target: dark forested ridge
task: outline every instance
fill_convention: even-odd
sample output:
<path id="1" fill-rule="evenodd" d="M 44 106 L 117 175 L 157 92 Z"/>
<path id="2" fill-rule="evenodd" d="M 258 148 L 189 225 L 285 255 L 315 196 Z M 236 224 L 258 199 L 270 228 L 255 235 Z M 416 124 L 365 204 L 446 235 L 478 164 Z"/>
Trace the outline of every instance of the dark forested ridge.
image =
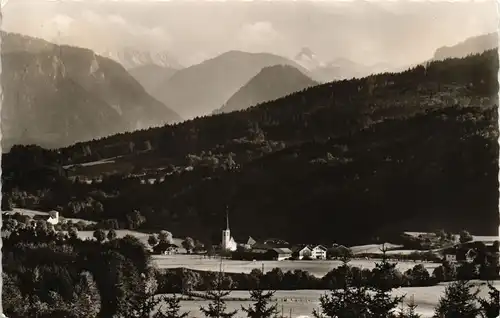
<path id="1" fill-rule="evenodd" d="M 448 229 L 455 230 L 466 228 L 478 235 L 495 235 L 498 230 L 498 157 L 497 96 L 498 53 L 492 50 L 479 55 L 430 63 L 398 74 L 385 74 L 319 85 L 277 100 L 242 111 L 195 119 L 174 125 L 117 135 L 49 152 L 36 147 L 16 147 L 3 158 L 4 205 L 17 205 L 60 210 L 65 217 L 76 216 L 99 220 L 117 219 L 121 226 L 169 229 L 176 235 L 188 235 L 203 239 L 219 233 L 227 204 L 230 208 L 232 232 L 253 237 L 280 237 L 293 242 L 364 242 L 371 237 L 388 231 Z M 100 177 L 103 182 L 89 184 L 71 181 L 75 177 Z M 62 167 L 107 158 L 112 161 L 102 165 Z M 155 179 L 155 184 L 141 183 L 141 179 Z"/>
<path id="2" fill-rule="evenodd" d="M 2 142 L 4 149 L 16 144 L 36 144 L 52 148 L 66 146 L 76 142 L 111 135 L 116 133 L 165 124 L 180 120 L 177 114 L 147 94 L 142 86 L 119 64 L 109 59 L 102 57 L 87 49 L 65 46 L 60 46 L 38 39 L 11 33 L 2 33 L 2 81 L 4 90 L 2 113 Z"/>
<path id="3" fill-rule="evenodd" d="M 230 98 L 221 108 L 214 111 L 214 114 L 221 113 L 225 113 L 233 111 L 243 110 L 255 105 L 274 100 L 304 89 L 310 87 L 317 85 L 318 83 L 314 81 L 294 67 L 287 65 L 277 65 L 264 68 Z"/>

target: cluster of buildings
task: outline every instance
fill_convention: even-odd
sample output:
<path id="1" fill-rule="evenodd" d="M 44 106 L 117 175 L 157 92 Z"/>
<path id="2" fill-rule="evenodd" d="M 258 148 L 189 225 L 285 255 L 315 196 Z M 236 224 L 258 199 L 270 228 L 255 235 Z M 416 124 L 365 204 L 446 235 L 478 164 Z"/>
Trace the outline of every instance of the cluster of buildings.
<path id="1" fill-rule="evenodd" d="M 222 230 L 221 250 L 224 252 L 230 252 L 233 259 L 247 260 L 251 261 L 258 260 L 275 260 L 279 261 L 293 259 L 300 260 L 327 259 L 327 248 L 321 245 L 300 245 L 292 246 L 285 242 L 267 242 L 259 243 L 251 237 L 249 237 L 246 243 L 238 244 L 231 235 L 228 216 L 226 216 L 226 229 Z"/>

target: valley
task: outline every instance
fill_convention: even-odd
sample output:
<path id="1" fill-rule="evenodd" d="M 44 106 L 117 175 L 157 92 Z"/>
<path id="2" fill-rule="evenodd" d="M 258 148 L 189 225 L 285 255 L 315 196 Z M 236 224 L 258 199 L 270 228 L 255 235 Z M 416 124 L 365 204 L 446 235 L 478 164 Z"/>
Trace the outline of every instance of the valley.
<path id="1" fill-rule="evenodd" d="M 359 3 L 355 8 L 348 4 L 315 2 L 155 3 L 72 3 L 44 4 L 30 3 L 27 22 L 20 26 L 9 6 L 6 31 L 2 31 L 2 80 L 4 94 L 2 112 L 2 315 L 11 318 L 221 318 L 325 318 L 444 318 L 497 317 L 500 278 L 499 215 L 498 34 L 487 27 L 494 19 L 473 19 L 473 7 L 456 3 L 457 14 L 444 4 Z"/>

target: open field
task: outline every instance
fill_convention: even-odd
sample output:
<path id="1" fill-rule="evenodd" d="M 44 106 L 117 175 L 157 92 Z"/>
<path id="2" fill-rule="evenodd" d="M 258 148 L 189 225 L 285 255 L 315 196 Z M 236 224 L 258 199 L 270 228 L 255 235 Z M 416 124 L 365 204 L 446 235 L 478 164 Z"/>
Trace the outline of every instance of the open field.
<path id="1" fill-rule="evenodd" d="M 250 261 L 223 260 L 223 269 L 225 272 L 238 273 L 250 273 L 253 268 L 262 269 L 263 264 L 266 272 L 278 267 L 284 271 L 300 269 L 307 271 L 316 276 L 321 277 L 327 273 L 333 268 L 342 265 L 341 261 L 333 260 L 315 260 L 307 261 L 303 260 L 289 261 L 258 261 L 254 262 Z M 208 271 L 219 271 L 220 259 L 215 258 L 210 260 L 199 255 L 153 255 L 153 262 L 160 268 L 178 268 L 182 267 L 195 270 Z M 350 264 L 361 268 L 373 269 L 376 260 L 352 260 Z M 402 272 L 415 266 L 418 262 L 398 262 L 397 266 Z M 435 263 L 423 263 L 430 272 L 440 264 Z"/>
<path id="2" fill-rule="evenodd" d="M 368 244 L 366 245 L 353 246 L 349 248 L 353 253 L 354 254 L 373 253 L 373 254 L 377 253 L 381 253 L 382 248 L 382 244 Z M 386 243 L 384 248 L 391 250 L 391 251 L 398 248 L 402 248 L 404 246 L 391 244 L 390 243 Z"/>
<path id="3" fill-rule="evenodd" d="M 283 312 L 285 316 L 294 318 L 305 317 L 312 317 L 313 310 L 319 308 L 319 298 L 327 291 L 321 290 L 298 290 L 294 291 L 276 291 L 275 298 L 278 303 L 278 309 L 283 308 Z M 443 283 L 436 286 L 428 287 L 417 287 L 401 288 L 394 291 L 393 295 L 397 296 L 406 295 L 409 297 L 413 295 L 415 301 L 418 305 L 417 312 L 421 314 L 423 318 L 429 318 L 433 316 L 434 309 L 443 293 L 447 283 Z M 199 310 L 199 306 L 207 306 L 208 301 L 202 300 L 194 300 L 192 301 L 181 301 L 181 307 L 183 312 L 189 311 L 189 317 L 193 318 L 204 317 Z M 245 317 L 241 311 L 241 306 L 247 306 L 252 303 L 249 301 L 227 301 L 228 310 L 240 310 L 236 317 Z M 247 291 L 233 291 L 229 297 L 245 298 L 249 296 Z M 480 297 L 487 297 L 487 288 L 485 286 L 481 288 Z M 495 288 L 500 288 L 500 281 L 494 281 Z"/>
<path id="4" fill-rule="evenodd" d="M 473 239 L 473 241 L 480 241 L 485 243 L 489 242 L 490 243 L 494 242 L 495 240 L 499 240 L 499 236 L 488 236 L 476 235 L 472 235 Z M 416 236 L 422 235 L 429 234 L 425 232 L 404 232 L 406 233 L 413 236 L 418 237 Z M 459 241 L 460 235 L 456 234 L 454 234 L 454 237 L 457 242 Z"/>

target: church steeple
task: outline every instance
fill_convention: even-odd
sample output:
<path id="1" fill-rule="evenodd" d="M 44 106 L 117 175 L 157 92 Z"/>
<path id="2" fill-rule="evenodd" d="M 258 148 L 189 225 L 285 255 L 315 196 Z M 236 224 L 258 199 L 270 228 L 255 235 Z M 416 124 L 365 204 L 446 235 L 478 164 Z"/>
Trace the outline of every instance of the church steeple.
<path id="1" fill-rule="evenodd" d="M 226 204 L 226 230 L 229 230 L 229 216 L 228 211 L 228 207 Z"/>

